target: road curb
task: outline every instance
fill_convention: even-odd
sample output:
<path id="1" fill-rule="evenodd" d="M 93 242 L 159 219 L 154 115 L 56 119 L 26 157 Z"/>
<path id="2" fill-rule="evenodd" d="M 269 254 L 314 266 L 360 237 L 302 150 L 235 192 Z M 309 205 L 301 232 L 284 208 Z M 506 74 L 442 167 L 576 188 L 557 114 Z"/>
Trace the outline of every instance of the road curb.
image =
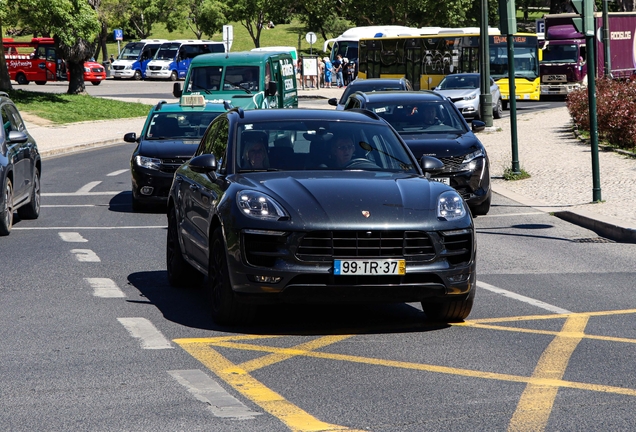
<path id="1" fill-rule="evenodd" d="M 622 221 L 607 216 L 600 215 L 597 213 L 589 212 L 584 209 L 578 209 L 575 211 L 565 210 L 561 207 L 546 204 L 526 197 L 515 192 L 510 191 L 503 186 L 492 184 L 492 191 L 507 198 L 520 203 L 541 212 L 547 213 L 571 223 L 594 232 L 601 236 L 620 243 L 636 243 L 636 230 L 622 225 Z"/>
<path id="2" fill-rule="evenodd" d="M 47 150 L 43 150 L 39 152 L 42 159 L 46 159 L 52 157 L 61 155 L 65 155 L 71 153 L 78 152 L 90 149 L 95 148 L 107 147 L 123 143 L 123 140 L 120 138 L 116 138 L 112 139 L 106 140 L 101 141 L 77 144 L 72 146 L 56 148 Z"/>

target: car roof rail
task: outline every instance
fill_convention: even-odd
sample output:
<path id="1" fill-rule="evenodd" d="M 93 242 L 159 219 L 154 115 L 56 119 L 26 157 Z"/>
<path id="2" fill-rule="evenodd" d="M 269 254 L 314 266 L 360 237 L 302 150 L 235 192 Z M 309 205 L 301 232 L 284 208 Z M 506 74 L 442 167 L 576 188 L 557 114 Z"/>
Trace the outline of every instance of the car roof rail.
<path id="1" fill-rule="evenodd" d="M 363 114 L 372 119 L 376 120 L 380 120 L 380 117 L 374 112 L 370 110 L 361 108 L 353 108 L 347 111 L 349 111 L 358 112 Z"/>
<path id="2" fill-rule="evenodd" d="M 163 100 L 162 100 L 158 102 L 155 107 L 155 110 L 161 110 L 162 106 L 162 105 L 167 103 L 167 101 Z"/>

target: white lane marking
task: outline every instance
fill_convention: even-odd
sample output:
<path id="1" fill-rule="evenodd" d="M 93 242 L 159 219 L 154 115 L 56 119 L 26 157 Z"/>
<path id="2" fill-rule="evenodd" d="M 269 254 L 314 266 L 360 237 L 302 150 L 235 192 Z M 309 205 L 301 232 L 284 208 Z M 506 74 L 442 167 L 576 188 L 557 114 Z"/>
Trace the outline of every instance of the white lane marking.
<path id="1" fill-rule="evenodd" d="M 77 260 L 81 262 L 101 262 L 100 258 L 98 257 L 96 253 L 89 249 L 72 249 L 70 252 L 74 254 Z"/>
<path id="2" fill-rule="evenodd" d="M 76 192 L 67 193 L 69 192 L 61 193 L 41 193 L 41 196 L 54 197 L 61 197 L 82 196 L 94 196 L 117 195 L 128 191 L 116 191 L 94 192 L 81 192 L 81 189 Z"/>
<path id="3" fill-rule="evenodd" d="M 99 227 L 13 227 L 12 230 L 63 230 L 67 229 L 82 230 L 107 230 L 130 229 L 165 229 L 167 228 L 166 224 L 161 226 L 129 226 Z"/>
<path id="4" fill-rule="evenodd" d="M 58 233 L 61 239 L 66 242 L 87 242 L 88 240 L 82 237 L 82 235 L 76 232 L 60 232 Z"/>
<path id="5" fill-rule="evenodd" d="M 90 284 L 93 289 L 93 294 L 95 297 L 108 298 L 122 298 L 127 297 L 116 284 L 114 281 L 108 278 L 84 278 Z"/>
<path id="6" fill-rule="evenodd" d="M 159 330 L 148 320 L 144 318 L 116 318 L 126 329 L 130 333 L 132 337 L 140 339 L 142 349 L 170 349 L 174 348 L 171 344 L 169 340 L 165 338 Z"/>
<path id="7" fill-rule="evenodd" d="M 557 314 L 568 314 L 572 313 L 571 311 L 549 304 L 539 300 L 534 299 L 499 288 L 484 282 L 478 281 L 477 284 L 479 287 L 510 298 L 533 305 L 534 306 L 544 309 Z"/>
<path id="8" fill-rule="evenodd" d="M 123 169 L 121 170 L 115 171 L 108 174 L 106 175 L 109 176 L 116 176 L 125 173 L 129 171 L 128 169 Z"/>
<path id="9" fill-rule="evenodd" d="M 176 370 L 167 372 L 187 389 L 196 399 L 209 405 L 208 407 L 216 417 L 240 419 L 238 420 L 254 419 L 255 416 L 263 414 L 251 410 L 245 405 L 222 388 L 216 381 L 211 378 L 201 370 Z"/>
<path id="10" fill-rule="evenodd" d="M 102 181 L 94 181 L 88 183 L 79 189 L 74 193 L 79 194 L 84 194 L 90 192 L 93 188 L 102 183 Z"/>
<path id="11" fill-rule="evenodd" d="M 41 205 L 42 208 L 46 207 L 51 208 L 60 208 L 79 207 L 97 207 L 97 205 L 91 204 L 78 204 L 74 205 Z"/>

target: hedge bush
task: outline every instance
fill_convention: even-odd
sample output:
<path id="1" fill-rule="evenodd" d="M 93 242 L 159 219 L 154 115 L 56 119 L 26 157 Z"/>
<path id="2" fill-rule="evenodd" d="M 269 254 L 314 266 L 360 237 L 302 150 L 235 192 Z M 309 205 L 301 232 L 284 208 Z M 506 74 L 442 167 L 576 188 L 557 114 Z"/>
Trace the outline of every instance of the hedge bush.
<path id="1" fill-rule="evenodd" d="M 599 140 L 607 141 L 610 145 L 629 150 L 636 150 L 636 99 L 636 82 L 601 79 L 596 82 L 597 123 Z M 587 88 L 583 88 L 569 93 L 567 100 L 567 108 L 576 126 L 581 130 L 590 131 L 588 95 Z"/>

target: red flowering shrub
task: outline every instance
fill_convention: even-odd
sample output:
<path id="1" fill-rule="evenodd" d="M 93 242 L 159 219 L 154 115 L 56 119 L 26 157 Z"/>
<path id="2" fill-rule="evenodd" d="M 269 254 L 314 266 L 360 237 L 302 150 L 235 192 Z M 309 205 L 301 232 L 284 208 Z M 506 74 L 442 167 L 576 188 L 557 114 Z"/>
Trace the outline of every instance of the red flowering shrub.
<path id="1" fill-rule="evenodd" d="M 603 79 L 596 82 L 597 125 L 599 138 L 607 141 L 612 144 L 624 149 L 631 149 L 636 148 L 636 82 Z M 587 87 L 570 93 L 567 99 L 567 108 L 576 126 L 580 129 L 590 131 L 588 94 Z"/>

